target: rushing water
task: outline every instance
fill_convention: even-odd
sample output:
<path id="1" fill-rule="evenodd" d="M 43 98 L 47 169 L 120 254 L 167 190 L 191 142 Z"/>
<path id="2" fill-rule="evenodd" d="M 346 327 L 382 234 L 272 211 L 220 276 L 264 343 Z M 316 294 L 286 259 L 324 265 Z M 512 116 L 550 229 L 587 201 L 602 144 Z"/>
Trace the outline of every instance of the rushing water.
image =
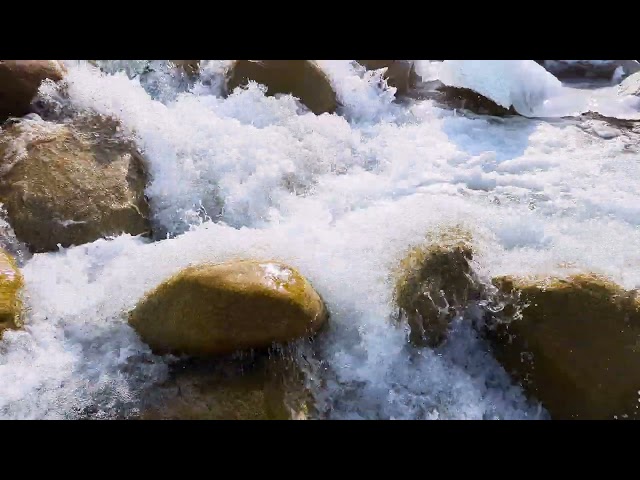
<path id="1" fill-rule="evenodd" d="M 474 233 L 476 270 L 486 279 L 496 274 L 558 273 L 587 270 L 606 274 L 628 289 L 640 285 L 639 135 L 629 127 L 594 119 L 559 119 L 589 110 L 623 118 L 634 118 L 635 99 L 620 101 L 613 87 L 591 90 L 569 88 L 546 77 L 542 93 L 523 84 L 541 73 L 525 61 L 509 75 L 475 65 L 420 63 L 418 71 L 425 77 L 468 79 L 494 97 L 520 105 L 528 117 L 496 118 L 461 114 L 425 100 L 394 102 L 394 91 L 380 85 L 380 72 L 365 72 L 346 61 L 322 61 L 344 106 L 337 114 L 317 116 L 304 110 L 292 97 L 267 98 L 258 84 L 222 99 L 219 78 L 225 61 L 206 61 L 199 81 L 176 77 L 162 61 L 140 81 L 141 62 L 106 62 L 103 73 L 83 62 L 69 62 L 67 101 L 50 86 L 43 87 L 42 96 L 71 108 L 115 115 L 149 159 L 151 179 L 147 189 L 159 238 L 155 241 L 125 236 L 35 256 L 23 262 L 28 313 L 25 331 L 6 332 L 0 347 L 0 416 L 7 418 L 73 418 L 90 412 L 98 418 L 124 416 L 135 411 L 140 392 L 165 378 L 167 360 L 152 355 L 127 324 L 124 316 L 144 293 L 189 263 L 237 258 L 278 259 L 298 268 L 323 296 L 331 312 L 331 326 L 313 346 L 317 365 L 312 367 L 319 418 L 447 419 L 546 418 L 546 413 L 516 388 L 463 317 L 456 320 L 449 342 L 435 350 L 409 348 L 404 331 L 391 325 L 392 271 L 409 247 L 420 242 L 428 231 L 459 224 Z"/>

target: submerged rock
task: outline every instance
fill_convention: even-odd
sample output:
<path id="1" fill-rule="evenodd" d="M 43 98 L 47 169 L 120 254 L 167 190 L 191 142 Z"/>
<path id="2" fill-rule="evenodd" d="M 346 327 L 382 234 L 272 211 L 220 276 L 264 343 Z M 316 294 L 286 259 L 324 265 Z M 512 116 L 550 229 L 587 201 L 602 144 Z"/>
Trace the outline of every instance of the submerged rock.
<path id="1" fill-rule="evenodd" d="M 197 76 L 200 70 L 200 60 L 169 60 L 170 65 L 177 69 L 178 69 L 185 73 L 188 77 L 193 77 Z"/>
<path id="2" fill-rule="evenodd" d="M 305 385 L 305 376 L 293 358 L 281 355 L 261 356 L 244 359 L 230 359 L 210 361 L 195 360 L 181 361 L 170 367 L 169 379 L 152 390 L 145 400 L 140 415 L 140 419 L 185 420 L 306 420 L 313 409 L 313 397 Z"/>
<path id="3" fill-rule="evenodd" d="M 17 329 L 22 326 L 21 315 L 22 305 L 20 295 L 23 284 L 23 279 L 21 274 L 12 258 L 4 251 L 0 249 L 0 336 L 2 336 L 2 332 L 7 329 Z"/>
<path id="4" fill-rule="evenodd" d="M 308 60 L 236 60 L 230 66 L 226 74 L 226 89 L 229 94 L 238 87 L 246 85 L 250 80 L 266 86 L 268 95 L 283 94 L 290 94 L 297 98 L 315 114 L 330 113 L 334 112 L 338 106 L 337 98 L 328 77 L 315 62 Z"/>
<path id="5" fill-rule="evenodd" d="M 31 103 L 37 93 L 42 82 L 47 79 L 57 81 L 61 80 L 66 72 L 66 68 L 60 61 L 52 60 L 0 60 L 0 122 L 11 116 L 22 116 L 30 112 Z"/>
<path id="6" fill-rule="evenodd" d="M 71 124 L 54 124 L 37 119 L 26 119 L 6 126 L 0 133 L 0 202 L 4 203 L 9 221 L 19 240 L 27 243 L 32 251 L 39 252 L 56 250 L 58 243 L 65 247 L 91 242 L 103 237 L 125 233 L 136 235 L 149 232 L 148 207 L 144 194 L 146 175 L 143 160 L 132 143 L 118 137 L 118 123 L 109 119 L 93 117 L 87 120 L 78 120 Z"/>
<path id="7" fill-rule="evenodd" d="M 626 291 L 606 279 L 592 275 L 578 275 L 565 279 L 552 278 L 544 280 L 503 277 L 495 279 L 494 283 L 505 298 L 503 311 L 489 324 L 488 333 L 497 358 L 509 373 L 521 382 L 526 391 L 542 403 L 554 419 L 606 419 L 638 417 L 640 382 L 640 298 L 637 291 Z"/>
<path id="8" fill-rule="evenodd" d="M 436 347 L 446 339 L 450 323 L 468 304 L 469 300 L 476 298 L 480 287 L 474 276 L 470 262 L 473 257 L 473 249 L 470 242 L 470 236 L 464 232 L 454 230 L 438 236 L 433 236 L 423 245 L 412 249 L 402 261 L 395 287 L 395 300 L 400 312 L 400 319 L 407 319 L 410 329 L 410 339 L 415 344 Z"/>
<path id="9" fill-rule="evenodd" d="M 387 69 L 384 75 L 388 85 L 397 88 L 397 94 L 401 95 L 406 93 L 411 89 L 415 87 L 419 78 L 415 70 L 414 62 L 407 60 L 358 60 L 356 61 L 368 70 L 377 70 L 383 68 Z"/>
<path id="10" fill-rule="evenodd" d="M 234 261 L 226 263 L 196 266 L 187 268 L 166 281 L 145 297 L 130 314 L 129 322 L 147 344 L 157 353 L 180 353 L 199 356 L 226 354 L 241 350 L 266 348 L 274 343 L 285 342 L 312 335 L 326 322 L 328 315 L 322 300 L 306 279 L 297 270 L 278 262 Z"/>

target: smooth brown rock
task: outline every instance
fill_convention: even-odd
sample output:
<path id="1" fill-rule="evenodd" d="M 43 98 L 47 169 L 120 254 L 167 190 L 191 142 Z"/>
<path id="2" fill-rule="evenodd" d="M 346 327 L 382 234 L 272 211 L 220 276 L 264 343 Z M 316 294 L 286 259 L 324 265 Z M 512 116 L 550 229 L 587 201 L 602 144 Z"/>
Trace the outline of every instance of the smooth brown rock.
<path id="1" fill-rule="evenodd" d="M 527 392 L 543 404 L 554 419 L 606 419 L 638 417 L 640 381 L 640 299 L 637 291 L 626 291 L 607 279 L 593 275 L 583 274 L 564 279 L 529 279 L 502 277 L 493 280 L 503 296 L 504 309 L 489 325 L 488 333 L 497 358 L 514 378 L 520 381 Z"/>
<path id="2" fill-rule="evenodd" d="M 233 261 L 220 264 L 207 264 L 186 268 L 166 281 L 142 299 L 130 315 L 129 322 L 143 340 L 157 353 L 180 353 L 198 356 L 223 355 L 243 350 L 267 348 L 274 343 L 281 343 L 311 336 L 327 321 L 328 315 L 322 300 L 306 279 L 296 270 L 279 262 Z"/>
<path id="3" fill-rule="evenodd" d="M 499 105 L 492 100 L 470 89 L 443 85 L 438 88 L 438 91 L 442 96 L 438 99 L 451 108 L 460 109 L 465 109 L 477 114 L 494 116 L 519 115 L 513 107 L 507 109 Z"/>
<path id="4" fill-rule="evenodd" d="M 42 82 L 47 79 L 57 81 L 61 80 L 66 72 L 66 68 L 60 61 L 52 60 L 0 60 L 0 122 L 11 116 L 20 117 L 30 112 L 31 103 L 37 93 Z"/>
<path id="5" fill-rule="evenodd" d="M 387 81 L 388 85 L 396 88 L 399 95 L 405 94 L 417 84 L 418 78 L 413 61 L 405 60 L 356 60 L 368 70 L 377 70 L 383 68 L 387 68 L 384 77 Z"/>
<path id="6" fill-rule="evenodd" d="M 236 60 L 231 65 L 226 74 L 226 91 L 230 94 L 238 87 L 245 85 L 251 80 L 266 86 L 268 95 L 283 94 L 290 94 L 297 98 L 315 114 L 330 113 L 334 112 L 338 106 L 337 98 L 329 79 L 315 62 L 308 60 Z"/>

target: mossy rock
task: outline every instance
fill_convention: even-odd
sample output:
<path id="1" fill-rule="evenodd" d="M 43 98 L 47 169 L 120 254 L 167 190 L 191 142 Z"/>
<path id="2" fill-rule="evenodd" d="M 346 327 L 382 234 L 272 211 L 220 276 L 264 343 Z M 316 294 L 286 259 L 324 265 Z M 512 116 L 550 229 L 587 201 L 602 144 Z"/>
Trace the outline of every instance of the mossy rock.
<path id="1" fill-rule="evenodd" d="M 395 287 L 395 301 L 400 311 L 400 318 L 407 320 L 410 328 L 410 339 L 414 344 L 434 347 L 440 345 L 446 338 L 451 321 L 466 308 L 470 300 L 478 298 L 480 287 L 472 270 L 473 251 L 470 234 L 458 229 L 453 229 L 447 232 L 430 235 L 423 245 L 412 248 L 400 264 Z"/>
<path id="2" fill-rule="evenodd" d="M 415 70 L 415 66 L 413 61 L 405 60 L 358 60 L 356 61 L 368 70 L 377 70 L 383 68 L 387 69 L 384 75 L 388 85 L 396 88 L 399 95 L 404 94 L 416 86 L 419 78 Z"/>
<path id="3" fill-rule="evenodd" d="M 19 117 L 31 112 L 31 102 L 37 94 L 41 83 L 47 79 L 58 81 L 64 77 L 66 69 L 60 61 L 52 60 L 0 60 L 0 122 L 11 116 Z"/>
<path id="4" fill-rule="evenodd" d="M 236 60 L 230 66 L 226 73 L 226 91 L 230 94 L 238 87 L 244 86 L 251 80 L 267 87 L 267 95 L 290 94 L 297 98 L 315 114 L 330 113 L 334 112 L 338 106 L 337 98 L 329 79 L 315 62 L 308 60 Z"/>
<path id="5" fill-rule="evenodd" d="M 292 357 L 279 354 L 270 356 L 262 354 L 245 359 L 227 359 L 211 361 L 193 360 L 181 361 L 171 366 L 168 380 L 152 389 L 143 403 L 139 419 L 184 420 L 306 420 L 313 411 L 313 397 L 305 385 L 305 377 Z"/>
<path id="6" fill-rule="evenodd" d="M 0 202 L 4 203 L 9 221 L 18 239 L 26 243 L 33 252 L 56 251 L 58 243 L 65 247 L 92 242 L 103 237 L 125 233 L 135 235 L 148 233 L 151 229 L 148 219 L 149 209 L 144 193 L 147 178 L 144 161 L 133 144 L 119 136 L 117 122 L 108 118 L 92 117 L 88 119 L 77 119 L 71 124 L 57 124 L 35 119 L 26 119 L 6 126 L 0 133 Z"/>
<path id="7" fill-rule="evenodd" d="M 626 291 L 607 279 L 592 274 L 582 274 L 567 278 L 531 279 L 500 277 L 493 280 L 500 290 L 505 310 L 489 324 L 488 334 L 497 358 L 531 396 L 542 402 L 554 419 L 605 419 L 638 417 L 640 382 L 640 300 L 637 291 Z"/>
<path id="8" fill-rule="evenodd" d="M 19 329 L 22 325 L 22 304 L 20 296 L 23 285 L 23 278 L 14 261 L 9 254 L 0 249 L 0 337 L 5 329 Z"/>
<path id="9" fill-rule="evenodd" d="M 305 278 L 297 270 L 278 262 L 234 261 L 227 263 L 195 266 L 187 268 L 170 278 L 141 300 L 129 316 L 129 322 L 143 340 L 157 353 L 180 353 L 198 356 L 221 355 L 243 350 L 266 348 L 275 343 L 280 343 L 311 336 L 326 322 L 328 315 L 322 299 Z"/>

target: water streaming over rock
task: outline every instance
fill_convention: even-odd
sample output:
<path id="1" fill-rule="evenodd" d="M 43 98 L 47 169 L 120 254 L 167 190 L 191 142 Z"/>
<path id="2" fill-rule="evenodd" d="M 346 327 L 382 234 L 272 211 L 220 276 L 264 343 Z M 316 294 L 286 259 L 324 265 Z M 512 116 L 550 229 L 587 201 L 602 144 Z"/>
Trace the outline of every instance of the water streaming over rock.
<path id="1" fill-rule="evenodd" d="M 28 312 L 25 331 L 6 332 L 0 347 L 0 415 L 4 418 L 118 418 L 136 415 L 140 394 L 167 376 L 167 359 L 153 355 L 126 323 L 126 314 L 142 295 L 185 266 L 198 262 L 248 258 L 281 260 L 299 269 L 322 295 L 331 313 L 330 328 L 311 345 L 302 344 L 320 419 L 448 419 L 547 418 L 541 406 L 530 403 L 493 358 L 486 343 L 471 328 L 472 311 L 455 321 L 449 340 L 437 349 L 417 349 L 407 344 L 405 331 L 392 324 L 393 270 L 410 247 L 423 241 L 426 232 L 459 224 L 472 233 L 476 247 L 475 268 L 484 280 L 499 274 L 554 273 L 587 270 L 609 275 L 627 289 L 640 285 L 639 135 L 636 131 L 601 120 L 476 116 L 449 110 L 428 99 L 394 102 L 394 91 L 381 84 L 381 72 L 367 72 L 346 61 L 322 61 L 343 106 L 337 114 L 313 115 L 290 96 L 268 97 L 256 83 L 223 99 L 219 77 L 225 61 L 205 61 L 198 81 L 177 76 L 166 63 L 126 62 L 104 64 L 104 73 L 85 62 L 70 62 L 65 95 L 51 85 L 42 86 L 41 95 L 49 105 L 116 116 L 147 158 L 151 177 L 147 190 L 158 241 L 125 235 L 29 258 L 23 264 Z M 469 67 L 465 75 L 480 75 L 488 96 L 494 86 L 503 90 L 495 95 L 508 100 L 525 91 L 530 117 L 548 117 L 584 113 L 586 104 L 602 106 L 602 115 L 629 113 L 612 91 L 564 91 L 554 83 L 552 103 L 522 84 L 503 94 L 524 76 L 493 78 L 491 68 L 478 73 Z M 422 74 L 457 65 L 422 62 L 417 70 Z"/>

